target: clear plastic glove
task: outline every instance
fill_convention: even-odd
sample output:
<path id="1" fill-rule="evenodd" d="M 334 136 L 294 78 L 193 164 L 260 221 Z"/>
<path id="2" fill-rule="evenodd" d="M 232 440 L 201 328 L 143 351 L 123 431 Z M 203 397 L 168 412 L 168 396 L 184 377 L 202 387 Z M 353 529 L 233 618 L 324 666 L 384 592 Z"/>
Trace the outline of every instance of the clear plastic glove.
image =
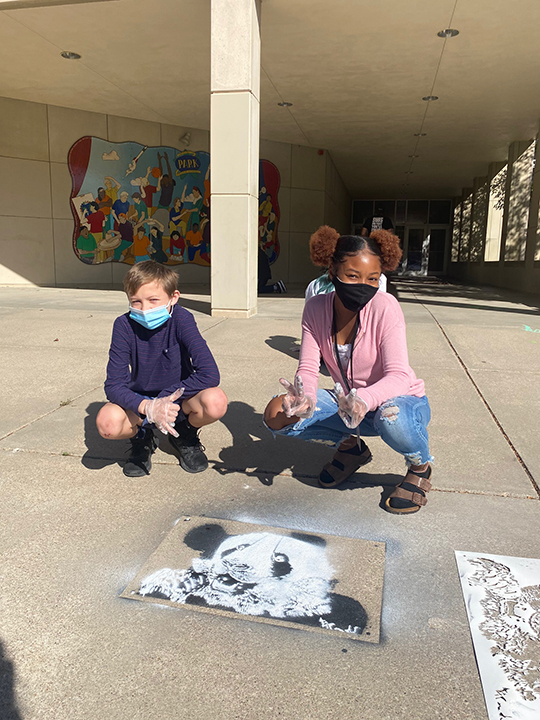
<path id="1" fill-rule="evenodd" d="M 287 394 L 282 396 L 282 404 L 283 410 L 288 418 L 295 416 L 301 418 L 310 418 L 313 414 L 315 408 L 316 402 L 313 398 L 304 394 L 303 382 L 300 375 L 296 375 L 293 385 L 284 378 L 280 378 L 280 383 L 287 390 Z"/>
<path id="2" fill-rule="evenodd" d="M 340 383 L 335 383 L 335 391 L 338 402 L 338 413 L 346 426 L 350 429 L 356 428 L 364 418 L 368 410 L 366 403 L 361 398 L 357 396 L 355 387 L 346 396 Z"/>
<path id="3" fill-rule="evenodd" d="M 169 396 L 154 398 L 146 402 L 145 412 L 148 422 L 154 424 L 164 435 L 169 433 L 175 437 L 179 435 L 173 427 L 179 412 L 179 406 L 173 402 L 184 394 L 184 387 L 177 390 Z"/>

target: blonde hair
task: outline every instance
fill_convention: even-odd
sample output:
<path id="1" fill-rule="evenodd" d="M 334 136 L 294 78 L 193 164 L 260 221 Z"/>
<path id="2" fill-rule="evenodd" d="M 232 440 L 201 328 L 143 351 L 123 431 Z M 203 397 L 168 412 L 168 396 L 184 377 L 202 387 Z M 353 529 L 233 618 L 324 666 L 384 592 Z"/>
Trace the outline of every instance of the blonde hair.
<path id="1" fill-rule="evenodd" d="M 175 271 L 160 264 L 152 260 L 148 260 L 133 265 L 125 276 L 123 285 L 125 293 L 129 297 L 133 296 L 139 290 L 142 285 L 153 282 L 157 282 L 163 289 L 170 298 L 177 289 L 178 277 Z"/>

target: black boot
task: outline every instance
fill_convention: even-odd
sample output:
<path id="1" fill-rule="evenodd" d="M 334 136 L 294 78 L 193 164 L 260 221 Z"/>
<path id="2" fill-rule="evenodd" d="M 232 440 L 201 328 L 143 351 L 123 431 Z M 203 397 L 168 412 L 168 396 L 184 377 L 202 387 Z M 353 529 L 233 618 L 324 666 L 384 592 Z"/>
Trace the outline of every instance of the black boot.
<path id="1" fill-rule="evenodd" d="M 190 473 L 196 473 L 204 471 L 208 468 L 208 460 L 203 451 L 205 449 L 202 445 L 199 438 L 197 429 L 190 425 L 188 419 L 184 419 L 175 423 L 175 428 L 179 435 L 178 439 L 169 434 L 169 441 L 173 447 L 178 452 L 181 467 L 186 471 Z"/>
<path id="2" fill-rule="evenodd" d="M 151 457 L 158 445 L 158 442 L 150 428 L 145 428 L 143 437 L 136 436 L 130 440 L 131 444 L 131 453 L 123 469 L 124 474 L 129 477 L 141 477 L 149 474 L 151 467 Z"/>

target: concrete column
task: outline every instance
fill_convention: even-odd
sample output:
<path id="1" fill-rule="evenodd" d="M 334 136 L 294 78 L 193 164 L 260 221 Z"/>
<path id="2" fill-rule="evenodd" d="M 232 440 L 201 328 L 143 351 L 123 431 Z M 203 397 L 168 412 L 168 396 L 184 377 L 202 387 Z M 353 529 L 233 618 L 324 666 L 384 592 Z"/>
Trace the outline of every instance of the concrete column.
<path id="1" fill-rule="evenodd" d="M 475 177 L 473 183 L 473 203 L 471 219 L 471 237 L 469 259 L 470 262 L 483 262 L 484 256 L 484 249 L 487 217 L 489 188 L 487 175 L 484 177 Z"/>
<path id="2" fill-rule="evenodd" d="M 247 318 L 257 312 L 258 197 L 259 191 L 260 48 L 260 0 L 211 0 L 211 112 L 210 135 L 211 175 L 211 290 L 213 316 Z"/>
<path id="3" fill-rule="evenodd" d="M 524 169 L 518 160 L 531 144 L 530 141 L 516 141 L 509 146 L 507 181 L 502 233 L 501 252 L 500 261 L 523 261 L 525 257 L 526 233 L 528 218 L 532 177 L 532 157 Z"/>

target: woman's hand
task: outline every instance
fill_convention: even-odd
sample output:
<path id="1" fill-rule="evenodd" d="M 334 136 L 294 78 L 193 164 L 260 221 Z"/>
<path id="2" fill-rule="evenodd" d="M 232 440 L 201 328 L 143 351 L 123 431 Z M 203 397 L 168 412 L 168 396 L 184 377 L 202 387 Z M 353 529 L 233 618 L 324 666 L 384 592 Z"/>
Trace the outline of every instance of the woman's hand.
<path id="1" fill-rule="evenodd" d="M 312 417 L 315 407 L 315 400 L 309 396 L 304 395 L 303 382 L 300 375 L 296 375 L 294 385 L 285 379 L 280 377 L 280 382 L 287 392 L 282 398 L 282 406 L 286 416 L 290 418 L 295 416 L 303 419 Z"/>
<path id="2" fill-rule="evenodd" d="M 171 433 L 174 437 L 179 437 L 174 427 L 175 422 L 179 412 L 179 407 L 174 401 L 181 397 L 184 392 L 184 388 L 180 388 L 170 395 L 165 397 L 157 397 L 147 401 L 145 408 L 145 413 L 149 423 L 154 423 L 163 434 Z"/>
<path id="3" fill-rule="evenodd" d="M 338 413 L 346 426 L 350 429 L 356 428 L 364 418 L 368 410 L 366 403 L 361 398 L 357 396 L 355 387 L 346 396 L 340 383 L 335 383 L 335 391 L 338 402 Z"/>

